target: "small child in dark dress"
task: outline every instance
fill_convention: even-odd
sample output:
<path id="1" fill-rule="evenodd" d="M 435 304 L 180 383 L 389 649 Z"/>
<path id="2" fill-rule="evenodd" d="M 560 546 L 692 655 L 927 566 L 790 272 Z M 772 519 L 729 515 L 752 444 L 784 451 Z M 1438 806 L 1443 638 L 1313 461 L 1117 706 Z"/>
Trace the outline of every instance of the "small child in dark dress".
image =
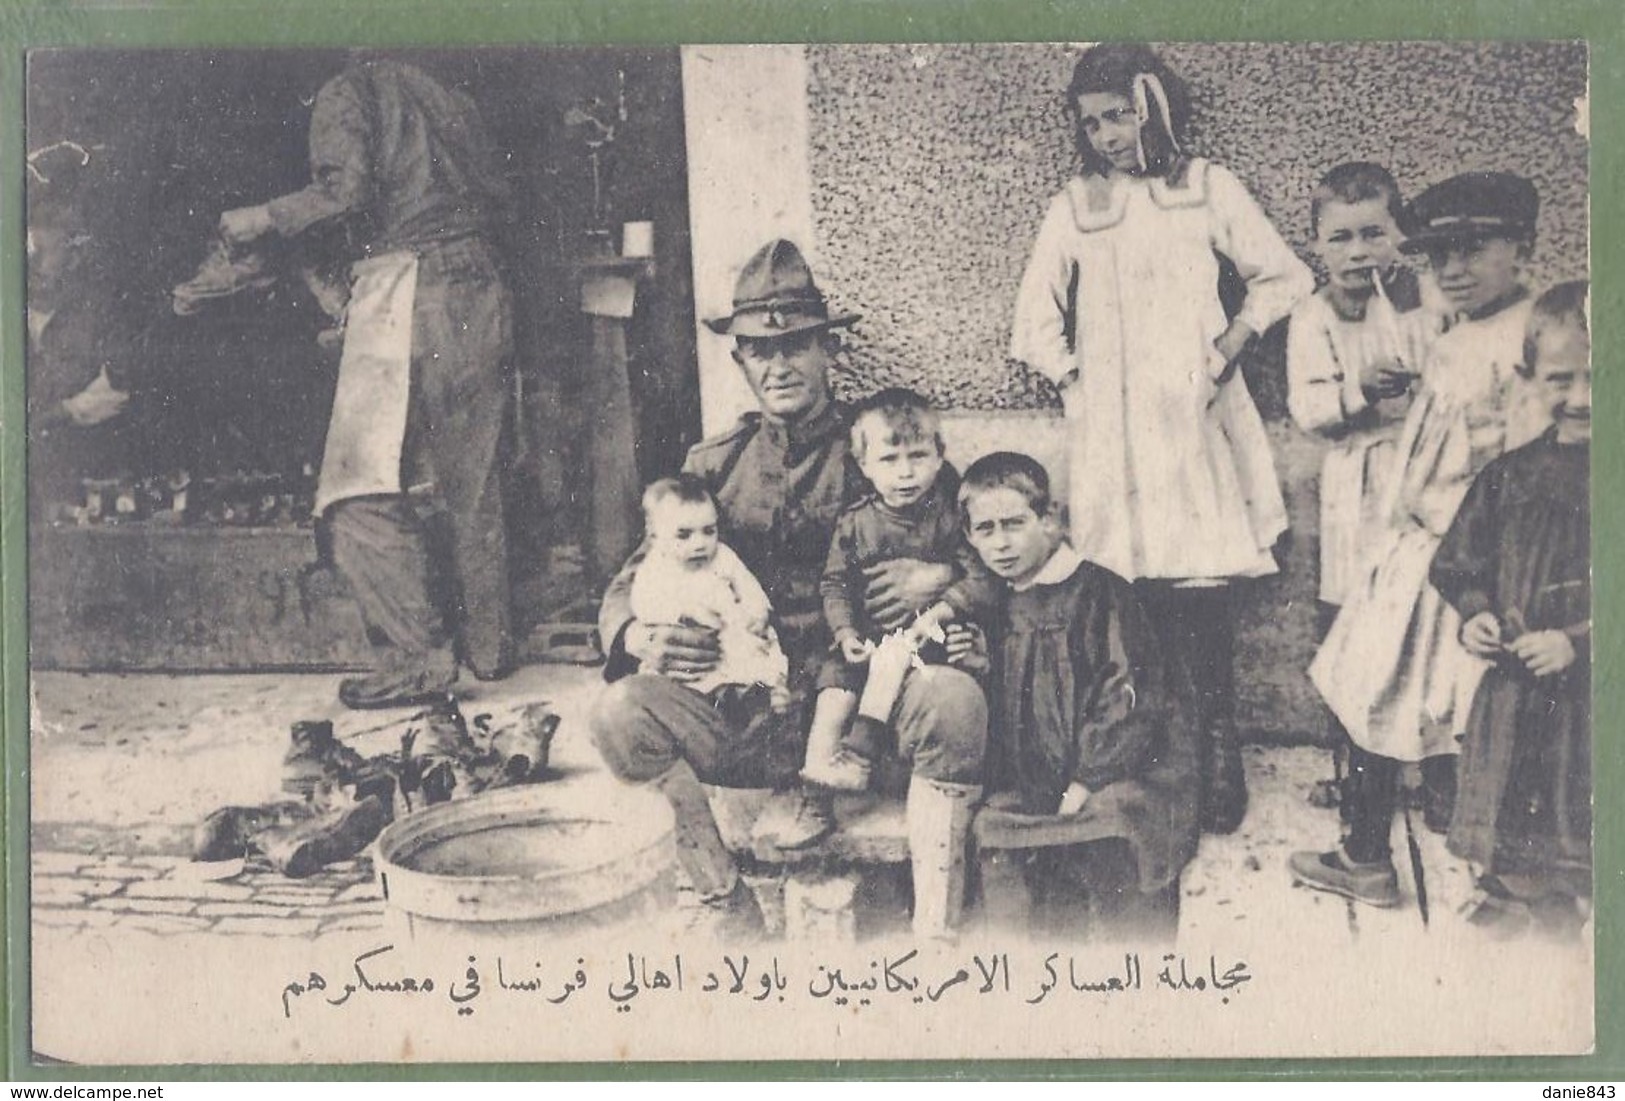
<path id="1" fill-rule="evenodd" d="M 1020 829 L 1047 831 L 1056 842 L 1027 871 L 1035 899 L 1066 875 L 1089 884 L 1090 908 L 1133 908 L 1145 934 L 1170 933 L 1177 916 L 1177 879 L 1198 844 L 1198 748 L 1188 675 L 1166 656 L 1130 585 L 1111 571 L 1084 560 L 1065 538 L 1044 467 L 1027 455 L 1005 452 L 982 457 L 967 470 L 958 496 L 969 542 L 1007 590 L 1002 613 L 992 618 L 990 702 L 994 731 L 989 805 Z"/>
<path id="2" fill-rule="evenodd" d="M 1460 761 L 1458 796 L 1448 838 L 1450 850 L 1483 869 L 1469 921 L 1507 935 L 1532 927 L 1562 940 L 1577 937 L 1583 925 L 1582 902 L 1592 896 L 1589 441 L 1591 433 L 1591 353 L 1588 323 L 1588 284 L 1582 281 L 1555 286 L 1538 299 L 1529 318 L 1523 366 L 1554 423 L 1541 437 L 1491 462 L 1474 482 L 1431 564 L 1430 582 L 1461 615 L 1461 641 L 1468 651 L 1492 663 L 1474 698 Z"/>

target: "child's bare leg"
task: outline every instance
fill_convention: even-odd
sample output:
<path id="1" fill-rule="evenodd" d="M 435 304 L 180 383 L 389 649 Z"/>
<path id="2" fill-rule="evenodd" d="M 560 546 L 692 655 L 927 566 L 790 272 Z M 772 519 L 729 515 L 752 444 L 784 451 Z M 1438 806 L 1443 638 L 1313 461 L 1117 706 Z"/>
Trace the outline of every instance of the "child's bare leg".
<path id="1" fill-rule="evenodd" d="M 823 689 L 816 698 L 805 760 L 801 774 L 804 781 L 837 790 L 860 789 L 867 786 L 867 775 L 862 776 L 862 782 L 854 785 L 841 753 L 843 738 L 857 710 L 859 699 L 857 694 L 844 688 Z"/>

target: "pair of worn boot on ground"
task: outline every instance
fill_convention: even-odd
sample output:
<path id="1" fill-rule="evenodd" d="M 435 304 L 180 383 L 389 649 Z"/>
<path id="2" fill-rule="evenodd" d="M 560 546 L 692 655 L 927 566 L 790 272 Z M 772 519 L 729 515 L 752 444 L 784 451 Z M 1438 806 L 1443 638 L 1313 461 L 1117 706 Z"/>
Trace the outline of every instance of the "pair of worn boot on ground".
<path id="1" fill-rule="evenodd" d="M 397 790 L 406 809 L 449 801 L 459 786 L 470 791 L 533 782 L 547 769 L 551 740 L 560 720 L 544 703 L 522 707 L 515 723 L 492 731 L 487 714 L 476 716 L 475 725 L 486 745 L 477 743 L 455 701 L 447 700 L 418 717 L 423 724 L 406 729 L 398 752 L 367 759 L 336 739 L 330 721 L 306 721 L 293 724 L 282 768 L 284 800 L 256 807 L 228 806 L 215 811 L 200 824 L 194 838 L 194 861 L 220 869 L 220 875 L 234 874 L 251 852 L 261 852 L 273 867 L 291 878 L 305 878 L 328 865 L 357 857 L 394 817 Z"/>
<path id="2" fill-rule="evenodd" d="M 193 861 L 218 870 L 221 876 L 235 874 L 251 852 L 260 852 L 276 870 L 292 878 L 307 878 L 328 865 L 355 857 L 374 840 L 392 818 L 397 779 L 385 760 L 368 760 L 336 739 L 330 721 L 304 721 L 293 724 L 283 764 L 282 790 L 290 798 L 259 806 L 226 806 L 208 815 L 195 831 Z"/>

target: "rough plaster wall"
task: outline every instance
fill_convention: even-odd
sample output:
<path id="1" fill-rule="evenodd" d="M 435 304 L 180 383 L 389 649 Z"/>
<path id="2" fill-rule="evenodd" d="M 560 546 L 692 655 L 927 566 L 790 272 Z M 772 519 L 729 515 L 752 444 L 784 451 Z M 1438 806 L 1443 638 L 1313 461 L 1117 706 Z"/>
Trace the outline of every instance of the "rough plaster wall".
<path id="1" fill-rule="evenodd" d="M 837 387 L 849 395 L 888 385 L 913 385 L 950 411 L 950 449 L 958 460 L 998 447 L 1023 447 L 1049 460 L 1060 454 L 1058 411 L 1049 386 L 1005 357 L 1014 294 L 1045 203 L 1074 168 L 1060 101 L 1078 51 L 1062 45 L 808 47 L 812 196 L 822 281 L 841 306 L 865 314 L 848 346 Z M 1533 177 L 1544 201 L 1529 281 L 1536 287 L 1586 274 L 1586 144 L 1574 129 L 1575 99 L 1585 92 L 1585 53 L 1577 44 L 1168 45 L 1163 54 L 1192 86 L 1192 149 L 1230 166 L 1247 183 L 1288 241 L 1309 258 L 1307 192 L 1327 167 L 1362 158 L 1387 164 L 1409 195 L 1458 170 L 1507 169 Z M 1250 587 L 1243 601 L 1238 660 L 1238 722 L 1252 738 L 1276 741 L 1323 740 L 1328 729 L 1316 695 L 1302 673 L 1314 649 L 1320 443 L 1279 420 L 1269 427 L 1293 525 L 1280 576 Z M 1285 415 L 1281 364 L 1264 362 L 1248 376 L 1266 416 Z"/>
<path id="2" fill-rule="evenodd" d="M 850 390 L 910 384 L 953 409 L 1031 409 L 1053 404 L 1047 387 L 1004 356 L 1016 286 L 1045 204 L 1073 170 L 1074 152 L 1061 113 L 1062 95 L 1078 51 L 1058 44 L 950 46 L 812 46 L 808 52 L 813 205 L 824 278 L 841 303 L 866 315 L 849 356 Z M 1238 172 L 1286 237 L 1308 257 L 1307 192 L 1321 173 L 1341 160 L 1372 159 L 1388 165 L 1408 194 L 1459 170 L 1499 168 L 1533 177 L 1544 201 L 1531 279 L 1537 286 L 1586 273 L 1586 146 L 1574 128 L 1574 102 L 1585 90 L 1585 49 L 1576 44 L 1184 44 L 1161 49 L 1193 90 L 1192 147 Z"/>

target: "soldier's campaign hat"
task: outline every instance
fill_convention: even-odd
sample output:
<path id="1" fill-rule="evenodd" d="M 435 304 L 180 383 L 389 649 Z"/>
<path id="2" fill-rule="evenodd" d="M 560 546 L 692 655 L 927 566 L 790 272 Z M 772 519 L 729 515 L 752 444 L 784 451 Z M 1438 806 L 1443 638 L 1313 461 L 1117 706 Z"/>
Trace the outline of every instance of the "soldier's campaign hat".
<path id="1" fill-rule="evenodd" d="M 736 282 L 732 313 L 725 317 L 706 319 L 707 327 L 719 334 L 750 338 L 768 338 L 802 332 L 848 326 L 860 318 L 855 314 L 830 315 L 827 301 L 816 285 L 811 271 L 798 247 L 788 240 L 778 239 L 768 243 L 746 262 Z"/>
<path id="2" fill-rule="evenodd" d="M 1533 237 L 1540 201 L 1534 185 L 1523 177 L 1503 172 L 1472 172 L 1451 177 L 1425 190 L 1410 204 L 1405 221 L 1407 237 L 1401 248 L 1408 253 L 1420 252 L 1439 242 L 1472 240 L 1487 237 L 1526 238 Z"/>

